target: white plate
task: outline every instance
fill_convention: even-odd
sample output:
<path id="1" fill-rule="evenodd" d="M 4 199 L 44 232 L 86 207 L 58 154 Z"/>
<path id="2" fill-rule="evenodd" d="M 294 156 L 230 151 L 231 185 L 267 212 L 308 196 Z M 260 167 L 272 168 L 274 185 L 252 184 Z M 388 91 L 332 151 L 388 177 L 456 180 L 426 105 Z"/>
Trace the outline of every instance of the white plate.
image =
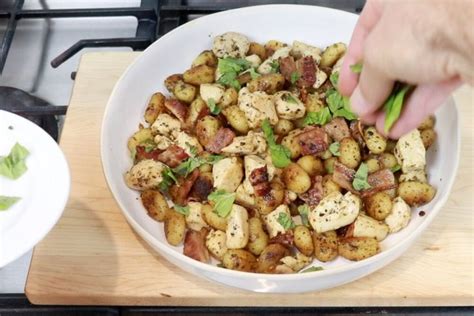
<path id="1" fill-rule="evenodd" d="M 162 225 L 148 217 L 138 198 L 138 193 L 129 189 L 123 179 L 123 175 L 132 165 L 126 146 L 127 140 L 137 129 L 138 123 L 142 121 L 146 103 L 155 91 L 167 91 L 162 81 L 171 74 L 184 72 L 199 53 L 211 47 L 213 36 L 229 31 L 235 31 L 244 34 L 254 41 L 263 43 L 273 38 L 286 42 L 298 40 L 323 48 L 330 44 L 340 41 L 348 43 L 358 16 L 346 12 L 313 6 L 285 5 L 270 5 L 231 10 L 197 19 L 186 24 L 165 35 L 143 52 L 121 77 L 114 90 L 107 106 L 102 126 L 101 153 L 105 175 L 110 188 L 128 221 L 138 234 L 164 257 L 183 269 L 199 276 L 244 289 L 262 292 L 300 292 L 325 289 L 356 280 L 384 266 L 401 255 L 432 220 L 447 200 L 456 172 L 459 156 L 459 137 L 458 114 L 453 102 L 439 111 L 436 127 L 439 138 L 428 154 L 428 167 L 429 179 L 438 191 L 433 201 L 423 207 L 427 216 L 420 217 L 417 210 L 413 210 L 411 223 L 401 232 L 391 235 L 381 243 L 382 253 L 359 262 L 352 262 L 341 258 L 326 264 L 314 262 L 326 268 L 320 272 L 286 275 L 276 275 L 254 274 L 228 270 L 199 262 L 184 256 L 181 248 L 168 245 L 164 237 Z"/>
<path id="2" fill-rule="evenodd" d="M 21 200 L 5 211 L 0 211 L 0 268 L 15 260 L 33 248 L 51 229 L 61 216 L 69 194 L 70 184 L 70 178 L 68 166 L 64 156 L 56 143 L 48 134 L 35 124 L 15 114 L 0 110 L 0 155 L 5 157 L 16 142 L 27 148 L 30 153 L 26 161 L 28 169 L 19 179 L 13 181 L 0 175 L 0 195 L 19 196 Z"/>

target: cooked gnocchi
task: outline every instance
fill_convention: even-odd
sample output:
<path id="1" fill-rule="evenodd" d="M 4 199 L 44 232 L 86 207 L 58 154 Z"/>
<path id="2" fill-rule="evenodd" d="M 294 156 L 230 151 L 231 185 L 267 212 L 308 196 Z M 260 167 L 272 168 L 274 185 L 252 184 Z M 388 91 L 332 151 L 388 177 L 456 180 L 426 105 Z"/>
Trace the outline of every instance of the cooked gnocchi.
<path id="1" fill-rule="evenodd" d="M 155 92 L 145 107 L 143 122 L 126 143 L 134 163 L 124 175 L 124 181 L 131 189 L 139 191 L 144 210 L 155 221 L 162 222 L 165 236 L 171 246 L 182 246 L 186 256 L 205 263 L 218 263 L 219 267 L 247 272 L 266 273 L 295 273 L 305 270 L 308 265 L 328 262 L 340 257 L 350 260 L 362 260 L 380 253 L 380 241 L 408 226 L 412 215 L 411 207 L 428 203 L 435 197 L 436 189 L 428 183 L 426 171 L 426 151 L 436 140 L 434 117 L 430 117 L 416 129 L 397 140 L 390 140 L 378 132 L 374 126 L 364 126 L 350 110 L 347 99 L 337 92 L 337 77 L 346 49 L 346 44 L 338 43 L 322 48 L 298 41 L 287 43 L 275 40 L 259 44 L 240 33 L 228 32 L 215 37 L 212 47 L 198 54 L 182 74 L 173 74 L 163 80 L 168 93 Z"/>

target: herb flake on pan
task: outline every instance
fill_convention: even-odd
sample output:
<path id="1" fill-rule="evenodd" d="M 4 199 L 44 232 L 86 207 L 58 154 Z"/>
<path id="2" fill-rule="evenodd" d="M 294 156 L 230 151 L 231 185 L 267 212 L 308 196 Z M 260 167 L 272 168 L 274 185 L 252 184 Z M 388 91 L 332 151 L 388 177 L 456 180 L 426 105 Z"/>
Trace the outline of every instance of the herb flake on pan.
<path id="1" fill-rule="evenodd" d="M 0 196 L 0 211 L 8 210 L 10 207 L 21 199 L 20 197 L 4 196 Z"/>
<path id="2" fill-rule="evenodd" d="M 293 220 L 290 215 L 284 212 L 280 213 L 279 214 L 277 220 L 278 223 L 286 230 L 291 229 L 295 227 L 295 222 L 294 224 Z"/>
<path id="3" fill-rule="evenodd" d="M 262 128 L 269 147 L 272 160 L 273 164 L 278 168 L 283 168 L 287 166 L 291 163 L 291 153 L 289 149 L 282 145 L 276 143 L 275 137 L 271 126 L 268 120 L 269 119 L 265 119 L 262 124 Z"/>
<path id="4" fill-rule="evenodd" d="M 368 175 L 368 168 L 367 164 L 363 163 L 361 163 L 356 173 L 352 184 L 355 190 L 359 191 L 372 188 L 371 187 L 370 185 L 367 181 Z"/>
<path id="5" fill-rule="evenodd" d="M 299 213 L 303 224 L 304 225 L 308 227 L 310 226 L 309 223 L 309 218 L 308 220 L 309 212 L 310 210 L 308 205 L 306 204 L 305 204 L 298 206 L 298 208 L 297 209 Z"/>
<path id="6" fill-rule="evenodd" d="M 227 192 L 224 190 L 217 190 L 208 195 L 208 200 L 214 202 L 214 207 L 213 209 L 216 214 L 221 217 L 226 218 L 232 210 L 232 206 L 235 200 L 235 193 L 231 193 Z"/>
<path id="7" fill-rule="evenodd" d="M 175 204 L 173 207 L 175 211 L 185 216 L 188 216 L 189 214 L 190 207 L 188 206 L 182 206 Z"/>
<path id="8" fill-rule="evenodd" d="M 340 150 L 340 143 L 338 142 L 334 142 L 329 146 L 329 150 L 333 156 L 339 157 L 340 155 L 339 148 Z"/>
<path id="9" fill-rule="evenodd" d="M 213 98 L 209 98 L 207 101 L 207 104 L 211 113 L 215 115 L 217 115 L 219 114 L 221 110 L 218 105 L 217 105 L 215 100 Z"/>

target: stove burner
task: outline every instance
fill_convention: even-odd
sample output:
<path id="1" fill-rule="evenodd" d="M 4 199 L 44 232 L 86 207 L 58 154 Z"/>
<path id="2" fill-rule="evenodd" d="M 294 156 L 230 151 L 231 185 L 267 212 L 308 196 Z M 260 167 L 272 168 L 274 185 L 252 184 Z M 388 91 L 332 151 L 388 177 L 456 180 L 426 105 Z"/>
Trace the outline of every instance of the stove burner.
<path id="1" fill-rule="evenodd" d="M 0 87 L 0 109 L 19 114 L 24 117 L 33 122 L 45 130 L 53 139 L 58 140 L 58 122 L 55 115 L 43 112 L 44 109 L 49 108 L 56 108 L 61 111 L 62 107 L 55 107 L 43 100 L 37 97 L 33 96 L 22 90 L 10 87 Z M 40 115 L 34 113 L 39 111 L 41 109 Z M 50 113 L 54 113 L 51 110 Z"/>

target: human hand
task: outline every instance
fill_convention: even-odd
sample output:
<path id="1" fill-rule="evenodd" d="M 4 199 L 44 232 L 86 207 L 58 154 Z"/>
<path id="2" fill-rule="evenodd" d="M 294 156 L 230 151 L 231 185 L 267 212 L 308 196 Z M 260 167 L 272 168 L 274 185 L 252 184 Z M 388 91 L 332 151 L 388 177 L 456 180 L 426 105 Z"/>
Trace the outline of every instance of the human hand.
<path id="1" fill-rule="evenodd" d="M 390 94 L 396 81 L 406 82 L 417 86 L 405 103 L 402 113 L 388 135 L 393 138 L 398 138 L 407 132 L 417 127 L 426 117 L 434 112 L 463 81 L 474 85 L 474 33 L 472 25 L 474 18 L 474 0 L 457 0 L 453 1 L 435 0 L 398 1 L 392 0 L 368 0 L 361 14 L 355 29 L 340 71 L 339 89 L 342 94 L 351 97 L 352 110 L 358 114 L 362 121 L 368 124 L 376 124 L 377 129 L 383 133 L 385 116 L 380 107 Z M 360 76 L 350 71 L 350 66 L 363 61 L 363 68 Z"/>

